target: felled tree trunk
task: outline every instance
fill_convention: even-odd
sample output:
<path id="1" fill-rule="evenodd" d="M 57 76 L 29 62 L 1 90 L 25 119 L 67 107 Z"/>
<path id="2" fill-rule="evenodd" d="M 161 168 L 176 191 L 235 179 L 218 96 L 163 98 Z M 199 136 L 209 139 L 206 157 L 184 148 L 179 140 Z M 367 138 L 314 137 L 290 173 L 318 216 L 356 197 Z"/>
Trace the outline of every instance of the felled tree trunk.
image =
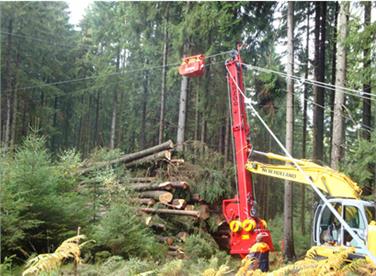
<path id="1" fill-rule="evenodd" d="M 119 163 L 123 163 L 128 164 L 132 162 L 133 161 L 140 160 L 140 159 L 148 157 L 150 159 L 156 158 L 157 155 L 154 154 L 162 152 L 162 155 L 166 156 L 166 152 L 164 152 L 169 150 L 173 148 L 174 146 L 173 142 L 170 140 L 167 142 L 138 152 L 124 155 L 122 157 L 108 161 L 98 162 L 90 165 L 90 167 L 85 168 L 81 168 L 78 172 L 79 176 L 80 175 L 87 173 L 96 169 L 102 168 L 107 166 Z"/>
<path id="2" fill-rule="evenodd" d="M 179 210 L 183 209 L 186 205 L 186 201 L 183 199 L 173 199 L 172 203 L 170 204 L 165 204 L 165 205 L 174 209 L 178 209 Z"/>
<path id="3" fill-rule="evenodd" d="M 150 198 L 134 198 L 133 197 L 132 202 L 135 202 L 141 205 L 153 206 L 156 202 L 154 199 Z"/>
<path id="4" fill-rule="evenodd" d="M 139 208 L 140 211 L 148 213 L 163 214 L 175 215 L 186 216 L 192 216 L 198 218 L 200 217 L 200 212 L 198 211 L 190 211 L 180 210 L 162 209 L 144 208 Z"/>
<path id="5" fill-rule="evenodd" d="M 141 192 L 144 191 L 162 190 L 166 190 L 169 191 L 173 189 L 171 182 L 165 182 L 161 183 L 142 183 L 129 185 L 132 190 Z"/>
<path id="6" fill-rule="evenodd" d="M 165 190 L 170 191 L 174 189 L 181 189 L 185 190 L 189 188 L 189 186 L 186 182 L 182 181 L 175 181 L 169 182 L 171 181 L 165 181 L 167 182 L 157 183 L 135 183 L 130 185 L 130 189 L 137 191 L 144 191 L 161 190 Z"/>
<path id="7" fill-rule="evenodd" d="M 171 192 L 163 191 L 144 191 L 146 192 L 142 192 L 140 195 L 141 198 L 151 198 L 157 200 L 162 203 L 169 203 L 171 202 L 173 198 L 173 194 L 169 193 Z"/>
<path id="8" fill-rule="evenodd" d="M 155 177 L 132 177 L 134 178 L 130 178 L 129 181 L 131 183 L 148 183 L 155 182 Z"/>
<path id="9" fill-rule="evenodd" d="M 126 167 L 130 167 L 144 164 L 148 163 L 157 162 L 163 160 L 170 160 L 171 158 L 171 152 L 168 150 L 164 150 L 166 151 L 162 151 L 149 156 L 144 157 L 140 159 L 135 160 L 128 163 L 127 161 L 124 166 Z"/>

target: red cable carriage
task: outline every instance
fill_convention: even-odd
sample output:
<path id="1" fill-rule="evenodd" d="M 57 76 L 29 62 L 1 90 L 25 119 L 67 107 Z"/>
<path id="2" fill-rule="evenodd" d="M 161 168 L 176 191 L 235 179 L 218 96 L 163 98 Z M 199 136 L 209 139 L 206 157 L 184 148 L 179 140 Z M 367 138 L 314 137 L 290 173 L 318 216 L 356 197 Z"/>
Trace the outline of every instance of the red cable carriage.
<path id="1" fill-rule="evenodd" d="M 204 74 L 205 64 L 205 56 L 201 54 L 199 55 L 192 56 L 188 57 L 184 57 L 182 60 L 182 63 L 179 68 L 179 74 L 183 76 L 190 77 L 199 77 L 203 75 Z"/>

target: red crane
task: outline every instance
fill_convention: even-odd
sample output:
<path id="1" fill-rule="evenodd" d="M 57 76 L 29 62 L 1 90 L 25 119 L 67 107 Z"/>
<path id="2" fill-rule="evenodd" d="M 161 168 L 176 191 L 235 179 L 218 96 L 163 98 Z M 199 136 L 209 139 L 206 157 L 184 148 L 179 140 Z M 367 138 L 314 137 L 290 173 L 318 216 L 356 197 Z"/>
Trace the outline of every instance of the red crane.
<path id="1" fill-rule="evenodd" d="M 232 122 L 232 131 L 234 142 L 234 147 L 236 167 L 237 193 L 233 199 L 225 199 L 222 204 L 224 217 L 229 225 L 231 232 L 229 246 L 231 254 L 238 254 L 244 257 L 249 252 L 249 248 L 255 243 L 256 237 L 259 233 L 263 233 L 264 240 L 273 251 L 273 246 L 270 231 L 267 229 L 266 222 L 256 216 L 256 208 L 253 194 L 251 173 L 247 171 L 245 166 L 252 149 L 249 137 L 250 129 L 247 118 L 244 94 L 244 90 L 242 66 L 242 62 L 239 49 L 231 52 L 231 58 L 224 63 L 227 71 L 227 80 L 229 89 L 230 103 Z M 204 75 L 205 59 L 203 55 L 197 56 L 185 57 L 179 71 L 181 75 L 189 77 L 196 77 Z M 198 68 L 194 71 L 192 68 Z"/>

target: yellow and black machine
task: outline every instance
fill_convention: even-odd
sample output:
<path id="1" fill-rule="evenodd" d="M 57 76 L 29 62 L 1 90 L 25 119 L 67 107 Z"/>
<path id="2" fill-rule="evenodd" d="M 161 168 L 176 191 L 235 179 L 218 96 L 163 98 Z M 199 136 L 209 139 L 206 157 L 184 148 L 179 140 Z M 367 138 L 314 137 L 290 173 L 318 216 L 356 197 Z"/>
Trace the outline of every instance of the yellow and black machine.
<path id="1" fill-rule="evenodd" d="M 320 202 L 315 209 L 312 233 L 312 240 L 315 245 L 355 247 L 356 256 L 366 256 L 367 249 L 374 256 L 376 256 L 376 202 L 361 200 L 362 189 L 351 179 L 347 176 L 329 167 L 319 165 L 309 160 L 290 159 L 290 158 L 272 153 L 265 153 L 253 150 L 253 155 L 260 155 L 274 161 L 279 161 L 279 164 L 271 163 L 265 163 L 249 160 L 246 165 L 246 169 L 255 174 L 263 175 L 304 184 L 310 186 L 310 181 L 319 189 L 329 196 L 327 202 Z M 329 204 L 336 209 L 338 213 L 358 237 L 354 239 L 330 209 Z M 300 167 L 309 178 L 302 174 L 295 164 L 298 164 Z M 330 252 L 325 249 L 322 253 Z"/>

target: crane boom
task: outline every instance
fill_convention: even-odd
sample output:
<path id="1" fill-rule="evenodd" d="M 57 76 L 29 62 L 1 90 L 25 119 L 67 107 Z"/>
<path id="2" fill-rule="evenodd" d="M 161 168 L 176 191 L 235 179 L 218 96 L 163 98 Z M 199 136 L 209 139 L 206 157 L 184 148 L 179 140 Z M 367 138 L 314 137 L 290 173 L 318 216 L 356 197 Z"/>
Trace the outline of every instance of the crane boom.
<path id="1" fill-rule="evenodd" d="M 360 199 L 363 190 L 353 181 L 347 176 L 337 171 L 325 166 L 321 166 L 311 161 L 294 159 L 317 187 L 318 188 L 325 193 L 333 197 L 338 197 Z M 255 161 L 251 161 L 249 160 L 246 165 L 246 169 L 250 172 L 257 174 L 269 176 L 277 178 L 296 182 L 308 185 L 310 185 L 305 176 L 292 164 L 267 164 Z M 254 153 L 264 156 L 271 160 L 276 160 L 286 162 L 292 162 L 290 158 L 272 153 L 265 153 L 254 151 Z"/>

